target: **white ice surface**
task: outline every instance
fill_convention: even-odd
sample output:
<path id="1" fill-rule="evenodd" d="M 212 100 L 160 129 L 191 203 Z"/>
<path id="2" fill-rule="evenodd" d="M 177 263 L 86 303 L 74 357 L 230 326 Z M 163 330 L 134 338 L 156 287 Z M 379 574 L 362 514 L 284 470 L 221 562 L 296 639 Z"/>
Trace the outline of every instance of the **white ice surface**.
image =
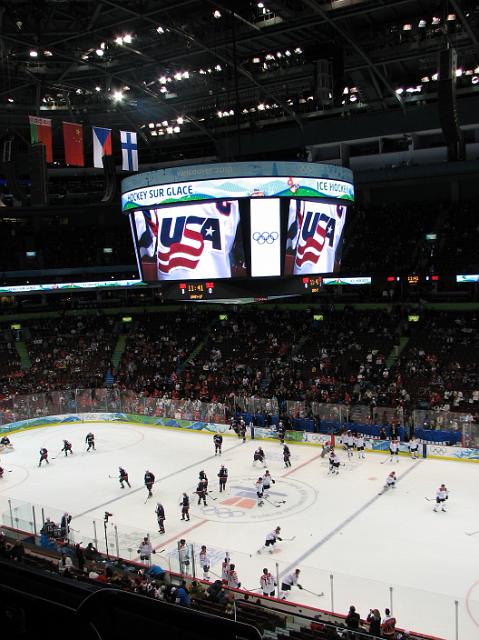
<path id="1" fill-rule="evenodd" d="M 382 610 L 390 604 L 391 586 L 394 611 L 399 626 L 455 640 L 455 599 L 458 603 L 459 640 L 479 639 L 479 534 L 470 537 L 464 533 L 479 530 L 479 464 L 426 460 L 415 462 L 402 456 L 397 464 L 390 464 L 382 454 L 366 454 L 366 461 L 355 456 L 351 464 L 343 452 L 338 452 L 344 463 L 337 478 L 328 476 L 328 467 L 318 448 L 292 444 L 292 469 L 284 469 L 279 442 L 262 442 L 270 472 L 276 481 L 270 498 L 287 501 L 278 508 L 267 502 L 261 509 L 221 503 L 252 487 L 263 470 L 252 466 L 253 451 L 260 442 L 224 437 L 223 456 L 215 458 L 212 435 L 123 424 L 77 424 L 36 429 L 11 435 L 14 451 L 1 454 L 1 465 L 7 470 L 0 484 L 0 503 L 4 524 L 10 524 L 8 497 L 12 500 L 13 515 L 31 521 L 31 507 L 22 506 L 22 501 L 36 505 L 37 527 L 41 527 L 41 506 L 45 516 L 57 520 L 65 510 L 73 515 L 74 538 L 85 543 L 95 537 L 92 521 L 96 520 L 98 547 L 104 549 L 103 517 L 106 510 L 113 514 L 106 529 L 111 554 L 115 554 L 115 524 L 122 556 L 134 559 L 139 541 L 148 533 L 157 549 L 155 564 L 177 571 L 176 542 L 183 537 L 190 543 L 208 545 L 213 559 L 212 572 L 219 574 L 224 553 L 229 550 L 243 587 L 257 590 L 262 567 L 282 573 L 301 568 L 301 584 L 310 591 L 325 594 L 321 598 L 294 588 L 290 600 L 329 610 L 345 613 L 353 603 L 364 618 L 372 607 Z M 206 507 L 198 507 L 193 494 L 201 468 L 206 471 L 213 491 Z M 295 540 L 279 542 L 274 554 L 257 554 L 267 532 L 281 525 L 283 537 Z M 451 491 L 446 513 L 434 513 L 431 499 L 443 481 Z M 183 491 L 188 491 L 192 504 L 190 522 L 180 521 L 179 499 Z M 154 509 L 159 500 L 166 510 L 166 535 L 159 536 Z M 222 462 L 230 469 L 226 494 L 219 494 L 216 475 Z M 377 496 L 392 466 L 400 477 L 396 489 Z M 154 498 L 148 501 L 142 477 L 148 468 L 156 475 Z M 121 489 L 116 478 L 120 464 L 129 472 L 132 488 Z M 43 445 L 49 449 L 51 465 L 38 468 L 38 451 Z M 72 441 L 75 454 L 68 458 L 58 454 L 64 437 Z M 88 430 L 95 433 L 97 450 L 86 454 L 84 440 Z"/>

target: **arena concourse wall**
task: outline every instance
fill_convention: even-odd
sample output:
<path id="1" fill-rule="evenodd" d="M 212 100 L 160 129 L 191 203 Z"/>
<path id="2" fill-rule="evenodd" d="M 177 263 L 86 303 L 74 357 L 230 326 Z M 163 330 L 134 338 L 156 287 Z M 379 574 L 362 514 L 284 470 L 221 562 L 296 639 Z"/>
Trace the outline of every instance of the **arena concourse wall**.
<path id="1" fill-rule="evenodd" d="M 79 423 L 95 423 L 99 422 L 112 423 L 125 423 L 133 425 L 150 426 L 162 428 L 184 429 L 206 434 L 217 433 L 234 436 L 229 434 L 230 426 L 225 424 L 197 421 L 175 418 L 165 418 L 124 413 L 77 413 L 56 415 L 34 418 L 10 423 L 0 427 L 0 434 L 9 433 L 50 426 L 55 426 Z M 479 449 L 453 446 L 422 443 L 422 458 L 430 458 L 466 462 L 472 462 L 479 463 Z M 286 431 L 285 440 L 292 443 L 314 446 L 321 446 L 334 440 L 334 436 L 328 434 L 314 433 L 303 431 Z M 389 440 L 384 440 L 365 438 L 366 450 L 373 453 L 389 453 Z M 258 427 L 251 427 L 251 437 L 255 439 L 263 439 L 277 441 L 277 432 L 273 429 Z M 400 454 L 409 456 L 409 450 L 406 442 L 400 442 Z"/>

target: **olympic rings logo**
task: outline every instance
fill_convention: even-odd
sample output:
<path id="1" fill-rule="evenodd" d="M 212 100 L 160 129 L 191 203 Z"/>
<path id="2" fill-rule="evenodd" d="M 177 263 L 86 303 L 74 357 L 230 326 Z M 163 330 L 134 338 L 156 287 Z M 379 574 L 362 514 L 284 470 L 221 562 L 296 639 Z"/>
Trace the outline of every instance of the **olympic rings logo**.
<path id="1" fill-rule="evenodd" d="M 222 508 L 214 507 L 212 508 L 202 509 L 202 513 L 207 516 L 215 516 L 221 519 L 225 519 L 238 518 L 244 517 L 245 513 L 243 511 L 230 509 L 228 508 Z"/>
<path id="2" fill-rule="evenodd" d="M 252 237 L 257 243 L 261 245 L 266 244 L 272 244 L 279 238 L 279 234 L 276 232 L 254 232 Z"/>
<path id="3" fill-rule="evenodd" d="M 435 445 L 431 446 L 430 451 L 433 454 L 443 455 L 447 453 L 447 449 L 445 447 L 433 446 Z"/>

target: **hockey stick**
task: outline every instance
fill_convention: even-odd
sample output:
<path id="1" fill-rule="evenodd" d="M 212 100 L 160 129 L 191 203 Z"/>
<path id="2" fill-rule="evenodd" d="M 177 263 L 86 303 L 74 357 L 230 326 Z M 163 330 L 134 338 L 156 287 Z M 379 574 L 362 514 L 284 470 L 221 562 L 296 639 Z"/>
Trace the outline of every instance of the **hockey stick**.
<path id="1" fill-rule="evenodd" d="M 264 496 L 264 500 L 266 501 L 275 507 L 278 508 L 287 501 L 284 500 L 280 501 L 277 503 L 271 502 L 273 501 L 269 500 L 270 499 Z"/>
<path id="2" fill-rule="evenodd" d="M 153 495 L 148 495 L 144 503 L 145 505 L 148 501 L 152 496 Z"/>
<path id="3" fill-rule="evenodd" d="M 386 458 L 386 459 L 380 462 L 380 464 L 383 464 L 388 461 L 388 458 Z"/>
<path id="4" fill-rule="evenodd" d="M 295 540 L 296 536 L 294 536 L 290 538 L 284 538 L 283 536 L 282 540 L 288 541 L 292 541 Z"/>
<path id="5" fill-rule="evenodd" d="M 60 456 L 61 452 L 62 454 L 63 449 L 59 451 L 56 456 L 51 458 L 53 460 Z"/>
<path id="6" fill-rule="evenodd" d="M 435 501 L 435 498 L 432 498 L 426 497 L 424 498 L 428 501 Z"/>
<path id="7" fill-rule="evenodd" d="M 465 535 L 472 536 L 479 533 L 479 530 L 472 532 L 464 532 L 467 534 Z"/>
<path id="8" fill-rule="evenodd" d="M 116 476 L 108 475 L 109 478 L 113 479 L 117 479 L 121 476 Z"/>
<path id="9" fill-rule="evenodd" d="M 315 596 L 320 597 L 324 596 L 325 595 L 324 592 L 318 593 L 313 592 L 303 587 L 302 590 L 303 590 Z"/>

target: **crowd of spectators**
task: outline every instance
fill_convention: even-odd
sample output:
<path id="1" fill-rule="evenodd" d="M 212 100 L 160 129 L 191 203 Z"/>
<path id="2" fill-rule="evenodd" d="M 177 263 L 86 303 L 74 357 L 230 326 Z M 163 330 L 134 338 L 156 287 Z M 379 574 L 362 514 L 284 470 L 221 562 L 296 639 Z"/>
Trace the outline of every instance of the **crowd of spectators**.
<path id="1" fill-rule="evenodd" d="M 5 329 L 0 345 L 0 392 L 2 400 L 15 398 L 17 410 L 23 396 L 31 397 L 25 417 L 72 410 L 93 410 L 99 406 L 112 411 L 213 420 L 224 414 L 224 407 L 248 399 L 272 398 L 274 406 L 266 407 L 266 413 L 279 406 L 294 418 L 318 416 L 317 407 L 338 405 L 367 408 L 366 416 L 377 420 L 382 411 L 390 421 L 392 413 L 401 421 L 414 409 L 478 412 L 479 406 L 479 344 L 476 313 L 424 311 L 418 323 L 408 322 L 406 310 L 398 304 L 388 310 L 324 309 L 324 313 L 316 314 L 311 310 L 265 309 L 254 307 L 229 310 L 227 314 L 190 306 L 175 311 L 135 315 L 132 323 L 124 325 L 117 316 L 88 315 L 60 316 L 26 321 L 20 334 Z M 22 369 L 14 342 L 15 338 L 23 339 L 32 367 Z M 111 361 L 119 335 L 124 336 L 125 348 L 117 370 Z M 398 347 L 401 336 L 409 341 L 401 354 Z"/>

